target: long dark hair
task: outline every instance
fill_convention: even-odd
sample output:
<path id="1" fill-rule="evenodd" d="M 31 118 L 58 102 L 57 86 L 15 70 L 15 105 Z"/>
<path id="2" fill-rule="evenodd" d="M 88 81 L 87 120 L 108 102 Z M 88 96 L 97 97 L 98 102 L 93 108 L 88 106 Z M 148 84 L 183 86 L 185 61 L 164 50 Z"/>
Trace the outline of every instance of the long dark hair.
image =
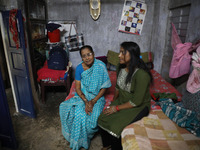
<path id="1" fill-rule="evenodd" d="M 126 78 L 126 84 L 131 81 L 132 76 L 136 68 L 140 68 L 147 72 L 149 75 L 151 79 L 151 82 L 153 82 L 152 74 L 151 74 L 149 69 L 144 62 L 140 57 L 140 48 L 137 43 L 133 42 L 124 42 L 119 45 L 125 50 L 125 54 L 128 51 L 130 54 L 131 59 L 130 60 L 129 69 L 128 67 L 129 71 L 129 72 Z M 119 69 L 127 67 L 124 65 L 126 64 L 120 64 L 119 67 Z"/>

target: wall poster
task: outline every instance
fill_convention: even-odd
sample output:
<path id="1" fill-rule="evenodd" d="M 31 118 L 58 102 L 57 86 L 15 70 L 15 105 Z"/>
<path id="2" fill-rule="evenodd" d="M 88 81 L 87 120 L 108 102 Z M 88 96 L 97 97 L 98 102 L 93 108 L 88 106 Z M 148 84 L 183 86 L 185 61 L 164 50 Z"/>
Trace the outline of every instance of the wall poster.
<path id="1" fill-rule="evenodd" d="M 125 0 L 123 9 L 122 14 L 118 31 L 134 34 L 141 35 L 142 29 L 144 22 L 145 17 L 147 10 L 147 5 L 143 2 L 139 2 L 131 0 Z"/>

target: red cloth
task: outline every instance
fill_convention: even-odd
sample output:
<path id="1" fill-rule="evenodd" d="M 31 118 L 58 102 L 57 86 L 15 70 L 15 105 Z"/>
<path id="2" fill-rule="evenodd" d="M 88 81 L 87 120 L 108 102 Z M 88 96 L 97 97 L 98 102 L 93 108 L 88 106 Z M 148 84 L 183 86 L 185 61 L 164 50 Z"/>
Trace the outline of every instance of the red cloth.
<path id="1" fill-rule="evenodd" d="M 177 91 L 178 90 L 163 78 L 162 77 L 158 72 L 152 69 L 151 71 L 153 78 L 153 85 L 151 85 L 150 90 L 150 94 L 157 93 L 175 93 L 178 98 L 178 101 L 181 101 L 181 97 L 182 97 L 181 93 Z"/>
<path id="2" fill-rule="evenodd" d="M 13 40 L 15 43 L 17 50 L 19 47 L 19 39 L 17 25 L 17 21 L 16 17 L 17 13 L 17 9 L 12 9 L 14 10 L 10 10 L 9 17 L 9 29 L 13 36 Z"/>
<path id="3" fill-rule="evenodd" d="M 37 71 L 37 75 L 38 75 L 37 81 L 40 82 L 40 80 L 43 80 L 41 79 L 45 80 L 45 79 L 49 81 L 57 81 L 61 79 L 59 78 L 64 78 L 64 77 L 66 70 L 58 70 L 48 69 L 47 62 L 48 61 L 45 61 L 44 66 L 40 69 Z"/>
<path id="4" fill-rule="evenodd" d="M 153 95 L 153 93 L 175 93 L 178 99 L 178 101 L 181 101 L 182 96 L 180 92 L 173 86 L 168 82 L 156 71 L 152 69 L 151 71 L 153 78 L 153 85 L 150 86 L 150 94 Z M 160 109 L 162 108 L 158 105 L 155 104 L 157 103 L 153 100 L 151 100 L 151 109 L 153 110 Z"/>

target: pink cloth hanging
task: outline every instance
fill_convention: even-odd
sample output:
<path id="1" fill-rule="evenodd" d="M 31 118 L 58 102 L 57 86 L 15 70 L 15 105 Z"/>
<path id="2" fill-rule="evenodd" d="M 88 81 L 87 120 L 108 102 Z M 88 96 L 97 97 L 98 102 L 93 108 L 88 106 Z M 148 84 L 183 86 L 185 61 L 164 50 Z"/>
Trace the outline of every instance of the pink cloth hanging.
<path id="1" fill-rule="evenodd" d="M 194 51 L 192 58 L 193 58 L 192 62 L 193 70 L 189 77 L 189 79 L 188 79 L 186 87 L 188 92 L 193 93 L 195 93 L 199 91 L 200 89 L 200 46 L 199 46 L 196 51 L 196 54 Z"/>
<path id="2" fill-rule="evenodd" d="M 179 37 L 176 29 L 173 23 L 172 24 L 172 30 L 171 43 L 172 48 L 175 49 L 177 44 L 178 44 L 182 43 L 180 37 Z"/>
<path id="3" fill-rule="evenodd" d="M 182 43 L 178 35 L 175 27 L 173 23 L 172 24 L 172 33 L 171 44 L 174 51 L 173 50 L 173 55 L 169 72 L 169 77 L 172 78 L 177 78 L 185 74 L 189 73 L 190 69 L 190 65 L 191 57 L 189 53 L 190 49 L 191 50 L 192 45 L 193 44 L 188 42 L 183 44 Z"/>
<path id="4" fill-rule="evenodd" d="M 174 50 L 174 52 L 170 68 L 169 75 L 170 78 L 177 78 L 185 74 L 189 73 L 190 69 L 191 54 L 190 56 L 188 52 L 192 45 L 192 43 L 185 43 L 183 44 L 178 44 Z"/>

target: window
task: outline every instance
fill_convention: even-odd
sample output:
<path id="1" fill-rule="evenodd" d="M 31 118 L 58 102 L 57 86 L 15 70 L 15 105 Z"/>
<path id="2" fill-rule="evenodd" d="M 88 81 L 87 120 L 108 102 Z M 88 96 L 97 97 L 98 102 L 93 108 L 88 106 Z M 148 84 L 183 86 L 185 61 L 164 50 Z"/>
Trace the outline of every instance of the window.
<path id="1" fill-rule="evenodd" d="M 185 43 L 186 39 L 187 31 L 189 16 L 190 10 L 190 5 L 188 5 L 186 6 L 174 8 L 170 10 L 170 22 L 174 22 L 173 23 L 175 26 L 179 36 L 182 42 Z"/>

